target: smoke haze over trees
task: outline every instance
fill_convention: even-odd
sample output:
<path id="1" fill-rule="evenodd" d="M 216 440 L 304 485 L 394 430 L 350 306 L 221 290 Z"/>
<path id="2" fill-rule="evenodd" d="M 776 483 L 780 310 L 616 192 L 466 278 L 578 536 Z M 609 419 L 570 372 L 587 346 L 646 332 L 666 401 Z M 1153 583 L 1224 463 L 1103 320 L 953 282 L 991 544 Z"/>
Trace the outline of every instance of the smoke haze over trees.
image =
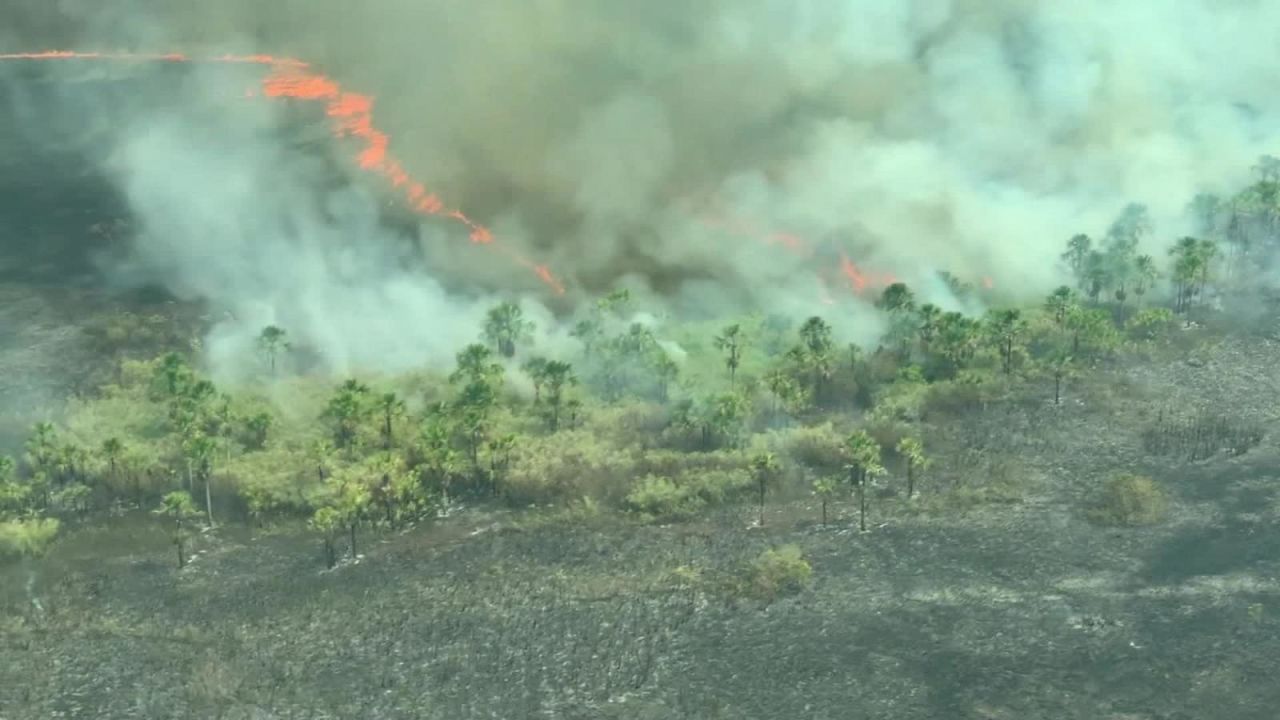
<path id="1" fill-rule="evenodd" d="M 105 49 L 266 52 L 306 58 L 351 88 L 376 97 L 375 116 L 408 168 L 444 197 L 551 267 L 573 287 L 602 291 L 621 283 L 660 294 L 677 311 L 758 306 L 801 315 L 821 302 L 810 267 L 838 265 L 837 247 L 863 266 L 901 277 L 932 301 L 956 305 L 934 273 L 943 268 L 971 281 L 990 276 L 1004 292 L 1025 296 L 1044 292 L 1066 279 L 1059 255 L 1064 237 L 1083 228 L 1101 235 L 1129 202 L 1146 206 L 1153 227 L 1139 253 L 1157 253 L 1167 238 L 1194 231 L 1185 204 L 1199 193 L 1223 193 L 1245 183 L 1252 160 L 1276 147 L 1278 105 L 1264 71 L 1280 62 L 1280 8 L 1259 2 L 1077 3 L 990 1 L 738 2 L 729 7 L 671 2 L 496 2 L 478 6 L 441 1 L 245 2 L 11 4 L 7 45 L 17 49 Z M 375 195 L 367 186 L 317 198 L 307 161 L 284 153 L 254 130 L 278 121 L 277 110 L 225 104 L 229 81 L 201 72 L 163 105 L 148 97 L 112 154 L 114 174 L 149 232 L 137 241 L 136 265 L 158 267 L 177 290 L 211 299 L 251 320 L 232 331 L 237 351 L 262 325 L 277 321 L 338 356 L 337 363 L 376 361 L 406 318 L 432 316 L 431 337 L 408 343 L 406 355 L 447 358 L 463 340 L 442 315 L 472 327 L 482 305 L 450 296 L 435 280 L 464 276 L 493 291 L 541 291 L 525 272 L 476 251 L 444 223 L 425 222 L 418 238 L 432 259 L 428 271 L 408 270 L 377 218 Z M 799 259 L 755 235 L 716 230 L 726 222 L 797 234 L 819 250 L 817 259 Z M 846 335 L 874 337 L 881 328 L 852 309 Z M 386 329 L 343 318 L 386 317 Z"/>

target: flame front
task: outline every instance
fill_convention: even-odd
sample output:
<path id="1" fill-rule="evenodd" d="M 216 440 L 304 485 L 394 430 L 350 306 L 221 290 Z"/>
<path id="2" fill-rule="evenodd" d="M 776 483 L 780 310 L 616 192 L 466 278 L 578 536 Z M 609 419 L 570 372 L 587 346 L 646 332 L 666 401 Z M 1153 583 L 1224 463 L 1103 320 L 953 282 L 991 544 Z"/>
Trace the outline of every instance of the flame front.
<path id="1" fill-rule="evenodd" d="M 467 226 L 471 242 L 502 252 L 518 264 L 529 269 L 558 296 L 566 289 L 546 265 L 534 263 L 508 247 L 497 244 L 491 231 L 459 210 L 447 207 L 440 198 L 411 176 L 389 152 L 390 137 L 375 126 L 373 119 L 373 97 L 343 90 L 339 83 L 312 69 L 310 65 L 297 59 L 267 55 L 226 55 L 197 60 L 182 54 L 146 54 L 46 51 L 45 52 L 0 54 L 0 60 L 92 60 L 237 63 L 268 66 L 270 70 L 261 81 L 261 94 L 268 98 L 323 102 L 335 137 L 355 139 L 363 145 L 355 159 L 361 169 L 380 175 L 405 198 L 411 209 L 419 214 L 447 218 Z"/>
<path id="2" fill-rule="evenodd" d="M 461 223 L 468 229 L 471 242 L 501 252 L 517 264 L 530 270 L 557 295 L 564 294 L 565 288 L 546 265 L 533 262 L 511 249 L 497 243 L 491 231 L 458 209 L 451 208 L 410 174 L 389 152 L 390 137 L 373 124 L 373 97 L 344 90 L 338 82 L 313 69 L 309 64 L 298 59 L 260 54 L 219 56 L 197 60 L 181 53 L 148 54 L 46 51 L 45 52 L 0 54 L 0 60 L 66 60 L 70 59 L 169 62 L 199 62 L 253 64 L 269 67 L 269 72 L 262 78 L 260 92 L 267 98 L 323 102 L 335 137 L 356 139 L 362 146 L 354 159 L 359 167 L 382 177 L 405 199 L 412 210 L 420 214 L 445 218 Z M 704 214 L 699 217 L 704 224 L 736 235 L 749 237 L 799 256 L 814 258 L 814 248 L 801 237 L 789 233 L 762 230 L 740 219 Z M 841 252 L 838 281 L 860 296 L 870 288 L 884 287 L 897 281 L 890 273 L 872 277 Z M 833 280 L 820 272 L 817 277 L 821 302 L 825 304 L 835 303 L 830 293 Z M 982 278 L 983 286 L 989 289 L 993 284 L 990 278 Z M 256 96 L 258 91 L 248 90 L 245 95 Z"/>

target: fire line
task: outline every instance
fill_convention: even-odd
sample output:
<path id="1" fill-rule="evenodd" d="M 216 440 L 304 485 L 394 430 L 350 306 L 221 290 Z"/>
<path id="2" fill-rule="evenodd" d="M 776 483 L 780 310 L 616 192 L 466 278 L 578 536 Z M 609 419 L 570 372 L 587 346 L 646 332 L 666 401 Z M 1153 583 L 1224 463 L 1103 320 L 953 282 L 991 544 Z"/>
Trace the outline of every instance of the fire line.
<path id="1" fill-rule="evenodd" d="M 52 50 L 40 52 L 0 54 L 0 61 L 99 60 L 103 61 L 253 64 L 269 68 L 258 89 L 247 91 L 249 96 L 260 94 L 267 98 L 323 102 L 327 117 L 332 121 L 331 132 L 337 138 L 355 138 L 363 144 L 355 159 L 360 169 L 380 175 L 419 215 L 447 218 L 466 227 L 471 242 L 501 253 L 517 264 L 531 271 L 557 295 L 565 294 L 565 287 L 547 265 L 538 263 L 497 242 L 491 231 L 458 209 L 451 208 L 410 174 L 389 152 L 390 137 L 373 123 L 374 99 L 370 96 L 345 90 L 340 84 L 301 60 L 264 54 L 210 56 L 199 58 L 180 53 L 129 53 Z M 704 224 L 733 234 L 751 236 L 766 244 L 799 255 L 813 257 L 813 248 L 800 237 L 784 232 L 767 232 L 736 219 L 718 220 L 702 215 Z M 888 285 L 895 281 L 891 275 L 871 277 L 840 252 L 839 280 L 855 294 L 861 295 L 872 285 Z M 819 272 L 818 277 L 823 303 L 832 304 L 829 279 Z"/>
<path id="2" fill-rule="evenodd" d="M 546 265 L 537 263 L 496 242 L 491 231 L 458 209 L 447 207 L 440 198 L 412 176 L 389 152 L 390 137 L 373 124 L 373 97 L 344 90 L 339 83 L 314 69 L 307 63 L 293 58 L 264 55 L 227 55 L 199 58 L 177 53 L 159 54 L 56 51 L 0 54 L 0 61 L 102 60 L 107 61 L 256 64 L 269 68 L 269 72 L 261 79 L 260 93 L 267 98 L 323 102 L 332 124 L 332 134 L 338 138 L 355 138 L 364 145 L 355 158 L 362 170 L 378 174 L 407 201 L 411 209 L 420 215 L 443 217 L 464 225 L 468 230 L 471 242 L 502 253 L 516 263 L 530 270 L 557 295 L 563 295 L 566 289 Z"/>

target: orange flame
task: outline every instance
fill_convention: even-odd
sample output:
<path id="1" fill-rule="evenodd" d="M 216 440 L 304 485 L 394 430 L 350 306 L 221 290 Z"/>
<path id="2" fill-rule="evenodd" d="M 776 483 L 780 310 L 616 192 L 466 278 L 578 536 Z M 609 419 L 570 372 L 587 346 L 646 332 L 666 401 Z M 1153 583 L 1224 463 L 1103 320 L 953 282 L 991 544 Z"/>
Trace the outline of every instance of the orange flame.
<path id="1" fill-rule="evenodd" d="M 868 285 L 868 280 L 857 265 L 856 265 L 843 253 L 841 253 L 840 260 L 841 271 L 854 291 L 860 293 L 866 289 Z"/>
<path id="2" fill-rule="evenodd" d="M 356 157 L 357 164 L 364 170 L 379 174 L 401 193 L 414 211 L 421 214 L 448 218 L 467 226 L 471 242 L 499 250 L 516 263 L 530 269 L 559 296 L 565 292 L 565 288 L 546 265 L 536 264 L 510 249 L 496 244 L 492 232 L 457 209 L 447 208 L 441 199 L 412 177 L 389 153 L 390 137 L 373 125 L 373 97 L 343 90 L 339 83 L 314 70 L 306 63 L 297 59 L 258 54 L 240 56 L 226 55 L 209 58 L 203 62 L 255 64 L 268 66 L 271 70 L 262 80 L 261 92 L 268 98 L 324 102 L 327 116 L 333 121 L 332 131 L 336 138 L 356 138 L 364 145 Z M 134 61 L 201 62 L 182 54 L 147 54 L 46 51 L 45 52 L 0 54 L 0 60 L 37 60 L 78 59 Z M 254 96 L 253 91 L 247 91 L 246 96 Z"/>

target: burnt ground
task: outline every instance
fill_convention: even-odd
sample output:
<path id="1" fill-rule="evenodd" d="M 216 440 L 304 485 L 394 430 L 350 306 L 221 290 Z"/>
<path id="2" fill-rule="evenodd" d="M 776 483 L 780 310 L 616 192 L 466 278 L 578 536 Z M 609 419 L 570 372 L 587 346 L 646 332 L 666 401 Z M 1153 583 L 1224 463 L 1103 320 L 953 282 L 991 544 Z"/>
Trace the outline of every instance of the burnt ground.
<path id="1" fill-rule="evenodd" d="M 890 498 L 873 504 L 873 532 L 852 532 L 851 503 L 842 503 L 830 528 L 821 528 L 811 499 L 773 506 L 764 529 L 751 527 L 749 508 L 728 509 L 688 526 L 641 526 L 610 517 L 550 517 L 540 522 L 474 510 L 395 535 L 364 534 L 361 560 L 324 572 L 317 539 L 294 531 L 225 530 L 201 540 L 196 562 L 176 572 L 164 531 L 149 522 L 123 517 L 107 527 L 74 530 L 42 562 L 0 569 L 0 718 L 765 718 L 1125 719 L 1275 718 L 1280 666 L 1280 538 L 1276 498 L 1280 448 L 1272 434 L 1277 378 L 1272 340 L 1238 339 L 1118 369 L 1090 386 L 1072 387 L 1062 408 L 1035 400 L 994 405 L 933 435 L 935 455 L 972 459 L 976 448 L 1018 460 L 1023 500 L 962 511 L 932 500 L 981 479 L 948 461 L 931 471 L 916 510 Z M 1243 455 L 1195 461 L 1147 453 L 1141 435 L 1159 413 L 1215 406 L 1266 428 L 1262 444 Z M 1101 479 L 1118 470 L 1145 470 L 1161 481 L 1173 499 L 1169 519 L 1147 529 L 1100 529 L 1082 511 Z M 786 542 L 801 545 L 815 570 L 808 590 L 770 604 L 729 597 L 718 582 L 767 547 Z"/>

